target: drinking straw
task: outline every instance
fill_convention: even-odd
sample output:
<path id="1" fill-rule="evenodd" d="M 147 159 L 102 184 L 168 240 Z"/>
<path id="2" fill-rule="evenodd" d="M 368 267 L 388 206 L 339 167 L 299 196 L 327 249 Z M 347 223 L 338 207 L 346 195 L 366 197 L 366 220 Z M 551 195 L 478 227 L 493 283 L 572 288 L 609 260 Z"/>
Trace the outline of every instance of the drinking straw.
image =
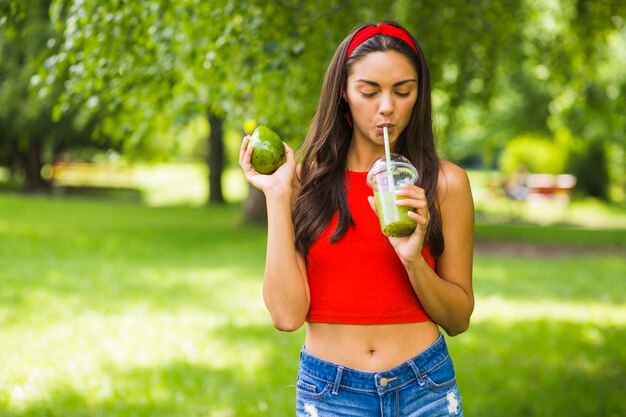
<path id="1" fill-rule="evenodd" d="M 389 192 L 395 192 L 392 172 L 391 165 L 391 157 L 389 140 L 388 133 L 388 128 L 383 126 L 384 140 L 385 151 L 386 163 L 386 167 L 388 179 Z"/>

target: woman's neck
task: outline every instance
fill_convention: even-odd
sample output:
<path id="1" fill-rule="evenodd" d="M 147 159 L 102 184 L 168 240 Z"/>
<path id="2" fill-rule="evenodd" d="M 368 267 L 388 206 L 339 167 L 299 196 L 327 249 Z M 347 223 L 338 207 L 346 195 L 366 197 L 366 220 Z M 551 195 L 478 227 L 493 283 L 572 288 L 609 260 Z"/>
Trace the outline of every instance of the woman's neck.
<path id="1" fill-rule="evenodd" d="M 347 170 L 358 172 L 365 172 L 369 170 L 376 159 L 384 155 L 384 148 L 376 145 L 370 142 L 361 141 L 353 137 L 348 152 L 346 166 Z"/>

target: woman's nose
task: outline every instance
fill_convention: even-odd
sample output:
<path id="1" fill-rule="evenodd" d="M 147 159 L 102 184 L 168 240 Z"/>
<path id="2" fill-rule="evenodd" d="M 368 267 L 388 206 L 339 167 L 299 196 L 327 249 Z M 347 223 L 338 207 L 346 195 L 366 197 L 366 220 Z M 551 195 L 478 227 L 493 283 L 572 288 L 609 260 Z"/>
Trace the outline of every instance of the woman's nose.
<path id="1" fill-rule="evenodd" d="M 382 93 L 380 97 L 379 108 L 379 112 L 382 114 L 389 114 L 393 113 L 394 109 L 394 107 L 393 98 L 391 94 L 387 93 Z"/>

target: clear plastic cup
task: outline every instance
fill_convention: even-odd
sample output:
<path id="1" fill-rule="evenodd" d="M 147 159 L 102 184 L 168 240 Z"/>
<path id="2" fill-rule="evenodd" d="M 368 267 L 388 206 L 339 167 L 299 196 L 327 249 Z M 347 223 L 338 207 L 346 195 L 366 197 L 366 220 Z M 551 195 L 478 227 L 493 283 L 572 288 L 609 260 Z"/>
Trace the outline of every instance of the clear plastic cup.
<path id="1" fill-rule="evenodd" d="M 414 209 L 404 206 L 397 206 L 395 202 L 406 197 L 396 195 L 395 191 L 401 188 L 402 184 L 414 184 L 418 177 L 417 169 L 411 165 L 410 161 L 401 155 L 391 153 L 390 169 L 388 172 L 386 160 L 384 156 L 376 160 L 370 169 L 367 176 L 367 183 L 373 189 L 376 207 L 382 231 L 385 236 L 394 237 L 400 237 L 410 235 L 414 230 L 416 226 L 416 222 L 408 216 L 408 211 L 415 211 Z"/>

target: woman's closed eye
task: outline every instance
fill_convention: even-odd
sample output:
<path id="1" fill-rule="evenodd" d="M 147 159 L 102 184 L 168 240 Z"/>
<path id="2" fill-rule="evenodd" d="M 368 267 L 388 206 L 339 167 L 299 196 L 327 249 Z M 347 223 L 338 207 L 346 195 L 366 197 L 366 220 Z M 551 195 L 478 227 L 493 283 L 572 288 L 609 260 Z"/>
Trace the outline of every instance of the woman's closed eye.
<path id="1" fill-rule="evenodd" d="M 371 98 L 375 96 L 378 92 L 376 91 L 371 92 L 367 91 L 361 91 L 360 93 L 363 97 L 367 98 Z M 411 93 L 411 91 L 396 91 L 395 94 L 400 97 L 408 97 Z"/>

